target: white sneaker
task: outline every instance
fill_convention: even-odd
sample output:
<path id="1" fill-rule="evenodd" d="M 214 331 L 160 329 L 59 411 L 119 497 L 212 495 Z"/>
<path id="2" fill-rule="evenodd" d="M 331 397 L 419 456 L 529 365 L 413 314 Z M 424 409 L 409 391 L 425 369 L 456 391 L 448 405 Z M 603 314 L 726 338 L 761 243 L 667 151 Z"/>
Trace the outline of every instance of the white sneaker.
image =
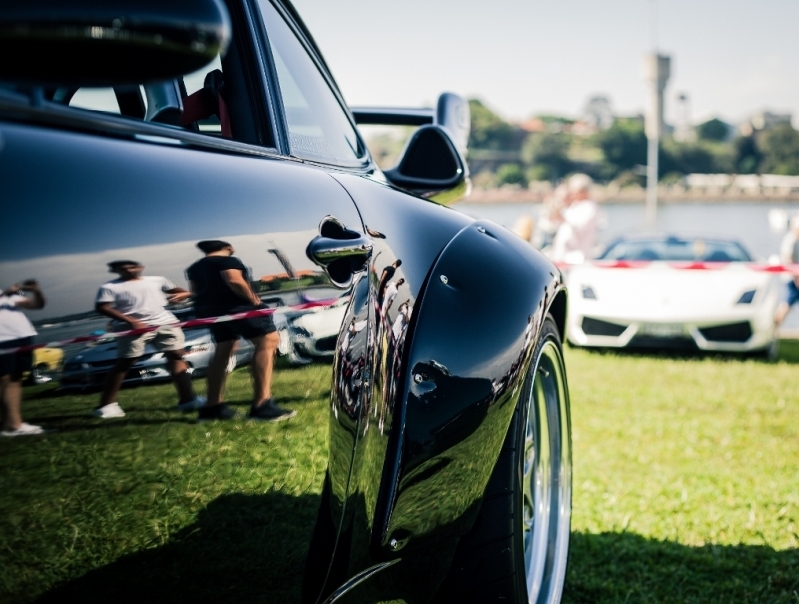
<path id="1" fill-rule="evenodd" d="M 182 403 L 178 403 L 177 406 L 178 409 L 185 413 L 200 409 L 202 407 L 206 405 L 207 399 L 201 396 L 196 396 L 193 400 Z"/>
<path id="2" fill-rule="evenodd" d="M 30 435 L 37 435 L 45 433 L 45 430 L 39 426 L 22 423 L 16 430 L 3 430 L 0 435 L 4 437 L 10 437 Z"/>
<path id="3" fill-rule="evenodd" d="M 119 405 L 117 401 L 104 406 L 96 408 L 91 411 L 92 415 L 103 419 L 120 418 L 125 416 L 124 410 Z"/>

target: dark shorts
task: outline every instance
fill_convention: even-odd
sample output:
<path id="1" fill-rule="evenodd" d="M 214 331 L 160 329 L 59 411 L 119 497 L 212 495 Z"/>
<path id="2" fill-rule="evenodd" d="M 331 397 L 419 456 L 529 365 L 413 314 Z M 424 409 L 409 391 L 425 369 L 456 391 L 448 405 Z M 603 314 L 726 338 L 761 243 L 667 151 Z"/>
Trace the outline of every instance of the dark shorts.
<path id="1" fill-rule="evenodd" d="M 32 362 L 33 354 L 31 350 L 26 352 L 10 353 L 0 353 L 0 376 L 30 371 L 32 367 Z M 29 345 L 33 344 L 33 337 L 28 337 L 0 342 L 0 351 Z"/>
<path id="2" fill-rule="evenodd" d="M 793 279 L 786 283 L 784 298 L 785 302 L 790 306 L 793 306 L 799 299 L 799 289 Z"/>
<path id="3" fill-rule="evenodd" d="M 209 326 L 210 330 L 215 342 L 223 342 L 243 338 L 249 340 L 262 337 L 277 330 L 271 314 L 252 318 L 233 321 L 227 321 L 215 324 Z M 238 312 L 242 312 L 254 310 L 252 307 L 232 309 L 224 314 L 234 314 Z"/>

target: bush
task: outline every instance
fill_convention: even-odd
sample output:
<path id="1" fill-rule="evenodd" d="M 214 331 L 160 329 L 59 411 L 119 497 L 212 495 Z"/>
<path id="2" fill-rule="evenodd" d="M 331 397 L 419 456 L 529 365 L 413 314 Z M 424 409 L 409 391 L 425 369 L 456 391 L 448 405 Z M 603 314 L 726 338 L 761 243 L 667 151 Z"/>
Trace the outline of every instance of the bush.
<path id="1" fill-rule="evenodd" d="M 527 178 L 522 168 L 519 164 L 504 164 L 497 170 L 496 178 L 498 185 L 519 185 L 523 187 L 526 187 L 528 183 Z"/>

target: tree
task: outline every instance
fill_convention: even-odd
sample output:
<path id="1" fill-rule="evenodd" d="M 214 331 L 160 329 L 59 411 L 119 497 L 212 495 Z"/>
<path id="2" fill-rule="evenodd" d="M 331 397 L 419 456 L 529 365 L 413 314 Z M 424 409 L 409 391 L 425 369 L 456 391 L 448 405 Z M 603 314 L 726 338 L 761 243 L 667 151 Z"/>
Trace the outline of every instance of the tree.
<path id="1" fill-rule="evenodd" d="M 565 175 L 572 166 L 568 156 L 569 141 L 567 135 L 560 133 L 532 133 L 526 139 L 522 149 L 522 159 L 530 166 L 545 166 L 550 180 L 557 180 Z"/>
<path id="2" fill-rule="evenodd" d="M 469 102 L 471 118 L 471 127 L 468 145 L 470 149 L 484 149 L 505 150 L 514 147 L 518 150 L 518 140 L 513 127 L 489 109 L 479 99 L 471 99 Z"/>
<path id="3" fill-rule="evenodd" d="M 498 169 L 496 174 L 497 184 L 501 186 L 505 184 L 514 185 L 519 185 L 523 187 L 527 186 L 528 182 L 522 167 L 518 164 L 512 163 L 514 164 L 504 164 Z"/>
<path id="4" fill-rule="evenodd" d="M 697 136 L 699 140 L 719 142 L 725 141 L 729 138 L 730 130 L 730 126 L 716 117 L 697 126 L 696 129 Z"/>
<path id="5" fill-rule="evenodd" d="M 613 126 L 597 135 L 596 142 L 603 154 L 605 162 L 612 168 L 605 173 L 611 178 L 615 178 L 620 172 L 633 169 L 636 165 L 645 165 L 647 161 L 647 140 L 642 123 L 637 120 L 627 119 L 617 119 Z"/>
<path id="6" fill-rule="evenodd" d="M 735 170 L 735 159 L 733 150 L 729 145 L 699 141 L 695 143 L 679 143 L 671 139 L 662 142 L 659 166 L 660 176 L 673 172 L 678 172 L 682 174 L 699 173 L 728 173 Z"/>
<path id="7" fill-rule="evenodd" d="M 740 136 L 733 141 L 733 147 L 735 155 L 734 163 L 737 173 L 742 174 L 753 174 L 758 172 L 763 155 L 757 144 L 755 136 Z"/>
<path id="8" fill-rule="evenodd" d="M 788 123 L 777 125 L 765 132 L 762 136 L 762 142 L 763 158 L 761 166 L 761 172 L 788 175 L 799 175 L 799 133 Z"/>

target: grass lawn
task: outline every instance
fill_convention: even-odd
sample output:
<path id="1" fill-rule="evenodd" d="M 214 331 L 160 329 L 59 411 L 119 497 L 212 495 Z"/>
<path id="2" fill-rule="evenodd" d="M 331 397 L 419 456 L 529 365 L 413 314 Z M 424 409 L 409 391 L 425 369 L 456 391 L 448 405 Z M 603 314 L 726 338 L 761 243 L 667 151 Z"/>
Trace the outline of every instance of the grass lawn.
<path id="1" fill-rule="evenodd" d="M 97 395 L 54 396 L 51 387 L 28 388 L 23 409 L 26 420 L 57 430 L 45 436 L 0 440 L 0 602 L 288 602 L 297 601 L 307 544 L 315 517 L 327 455 L 327 404 L 330 365 L 278 370 L 274 389 L 298 416 L 275 426 L 242 421 L 197 424 L 174 409 L 174 392 L 170 384 L 125 390 L 119 399 L 129 416 L 106 422 L 88 417 Z M 781 362 L 771 364 L 750 360 L 619 355 L 567 350 L 574 439 L 574 502 L 572 549 L 565 602 L 799 602 L 799 342 L 783 342 Z M 245 369 L 232 374 L 228 399 L 246 411 L 250 389 Z"/>

